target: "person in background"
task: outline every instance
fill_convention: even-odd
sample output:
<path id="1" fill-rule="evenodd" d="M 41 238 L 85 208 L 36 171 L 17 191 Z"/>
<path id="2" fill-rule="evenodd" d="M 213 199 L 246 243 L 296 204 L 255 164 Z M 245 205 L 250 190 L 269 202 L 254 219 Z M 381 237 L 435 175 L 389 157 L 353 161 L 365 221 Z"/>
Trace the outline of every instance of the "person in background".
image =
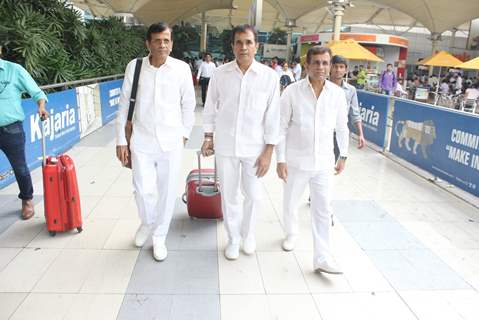
<path id="1" fill-rule="evenodd" d="M 440 93 L 443 94 L 448 94 L 449 92 L 449 85 L 447 80 L 445 79 L 443 79 L 440 86 Z"/>
<path id="2" fill-rule="evenodd" d="M 295 79 L 291 69 L 289 69 L 288 63 L 285 61 L 282 66 L 281 74 L 280 72 L 279 74 L 281 87 L 281 91 L 282 90 L 290 84 L 296 81 L 295 80 Z"/>
<path id="3" fill-rule="evenodd" d="M 23 127 L 23 122 L 25 115 L 22 106 L 22 95 L 25 91 L 38 104 L 38 113 L 40 117 L 48 118 L 49 115 L 45 108 L 46 103 L 48 100 L 46 95 L 38 86 L 32 77 L 21 65 L 1 59 L 2 47 L 0 45 L 0 150 L 4 153 L 12 167 L 20 192 L 18 196 L 22 201 L 21 215 L 22 219 L 27 220 L 34 216 L 33 193 L 34 191 L 30 171 L 27 165 L 25 150 L 25 133 Z"/>
<path id="4" fill-rule="evenodd" d="M 356 128 L 358 136 L 358 149 L 363 148 L 366 144 L 363 132 L 361 115 L 360 113 L 356 88 L 346 82 L 344 77 L 348 69 L 348 61 L 342 56 L 338 55 L 334 55 L 331 60 L 330 81 L 334 83 L 343 89 L 345 93 L 348 105 L 348 122 L 351 130 L 353 124 Z M 339 155 L 339 149 L 336 137 L 334 133 L 334 149 L 335 159 L 337 162 Z"/>
<path id="5" fill-rule="evenodd" d="M 360 89 L 364 89 L 366 82 L 366 77 L 367 75 L 366 70 L 365 70 L 363 65 L 360 65 L 359 67 L 359 71 L 358 71 L 356 83 L 357 83 L 357 88 Z"/>
<path id="6" fill-rule="evenodd" d="M 298 81 L 301 79 L 302 73 L 302 68 L 300 63 L 300 59 L 299 58 L 295 58 L 292 64 L 293 69 L 292 70 L 294 76 L 294 80 L 297 81 Z"/>
<path id="7" fill-rule="evenodd" d="M 394 93 L 396 86 L 397 81 L 395 73 L 394 73 L 392 64 L 388 63 L 390 64 L 387 64 L 387 69 L 381 74 L 379 82 L 379 86 L 383 94 L 390 95 L 394 94 Z"/>
<path id="8" fill-rule="evenodd" d="M 466 89 L 465 94 L 465 99 L 468 100 L 477 100 L 479 97 L 479 84 L 477 83 L 473 85 L 470 88 Z"/>
<path id="9" fill-rule="evenodd" d="M 198 82 L 201 87 L 202 104 L 204 105 L 208 88 L 209 81 L 212 74 L 216 68 L 216 66 L 212 61 L 212 57 L 210 53 L 205 53 L 204 59 L 205 59 L 203 63 L 201 64 L 196 77 Z"/>

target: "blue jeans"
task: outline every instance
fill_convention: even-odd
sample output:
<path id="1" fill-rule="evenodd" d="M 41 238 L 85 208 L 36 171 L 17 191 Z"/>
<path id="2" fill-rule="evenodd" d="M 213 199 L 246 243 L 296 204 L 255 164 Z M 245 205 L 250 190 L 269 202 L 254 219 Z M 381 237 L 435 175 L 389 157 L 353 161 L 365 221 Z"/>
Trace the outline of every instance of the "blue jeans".
<path id="1" fill-rule="evenodd" d="M 14 172 L 20 191 L 19 198 L 23 200 L 29 200 L 33 198 L 33 187 L 29 169 L 26 162 L 25 149 L 25 134 L 23 129 L 22 122 L 18 121 L 8 125 L 0 127 L 0 148 L 6 156 L 10 163 Z"/>

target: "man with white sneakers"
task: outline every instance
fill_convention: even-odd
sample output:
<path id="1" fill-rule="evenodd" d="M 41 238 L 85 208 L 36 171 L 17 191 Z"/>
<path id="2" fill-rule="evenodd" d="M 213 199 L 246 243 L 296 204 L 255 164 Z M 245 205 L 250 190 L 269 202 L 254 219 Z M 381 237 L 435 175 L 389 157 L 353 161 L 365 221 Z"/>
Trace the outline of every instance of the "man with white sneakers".
<path id="1" fill-rule="evenodd" d="M 227 259 L 234 260 L 238 258 L 241 240 L 243 241 L 243 251 L 247 254 L 254 254 L 256 247 L 254 232 L 256 217 L 260 208 L 263 188 L 259 178 L 263 177 L 268 171 L 274 146 L 278 142 L 279 126 L 279 77 L 273 69 L 261 64 L 254 59 L 258 47 L 257 34 L 253 26 L 241 25 L 232 29 L 232 47 L 236 59 L 217 68 L 211 77 L 203 116 L 203 124 L 205 135 L 201 153 L 206 156 L 216 153 L 216 157 L 224 221 L 229 240 L 225 253 Z M 240 200 L 242 190 L 244 197 L 244 203 Z"/>
<path id="2" fill-rule="evenodd" d="M 348 119 L 348 106 L 344 90 L 326 79 L 330 74 L 331 54 L 330 49 L 318 46 L 313 46 L 307 52 L 306 65 L 307 77 L 288 86 L 282 94 L 281 101 L 280 141 L 276 149 L 277 155 L 277 174 L 285 183 L 283 201 L 283 208 L 285 237 L 282 246 L 285 251 L 290 251 L 294 249 L 298 233 L 298 223 L 297 212 L 301 197 L 309 183 L 311 194 L 311 210 L 314 248 L 313 263 L 315 271 L 337 274 L 342 272 L 334 261 L 330 247 L 331 209 L 331 200 L 333 173 L 340 174 L 344 169 L 346 160 L 349 140 Z M 340 153 L 339 160 L 335 163 L 333 148 L 333 136 L 335 130 Z"/>
<path id="3" fill-rule="evenodd" d="M 146 43 L 150 53 L 142 62 L 133 117 L 133 132 L 130 144 L 132 171 L 135 197 L 141 222 L 135 237 L 135 245 L 139 247 L 144 245 L 152 232 L 153 244 L 153 257 L 160 262 L 167 257 L 166 239 L 175 206 L 177 185 L 182 161 L 183 147 L 189 136 L 194 122 L 195 94 L 189 66 L 184 62 L 169 56 L 173 46 L 171 28 L 162 22 L 149 26 Z M 136 59 L 129 63 L 126 69 L 119 105 L 117 121 L 117 156 L 124 165 L 128 162 L 129 155 L 125 131 L 136 63 Z"/>

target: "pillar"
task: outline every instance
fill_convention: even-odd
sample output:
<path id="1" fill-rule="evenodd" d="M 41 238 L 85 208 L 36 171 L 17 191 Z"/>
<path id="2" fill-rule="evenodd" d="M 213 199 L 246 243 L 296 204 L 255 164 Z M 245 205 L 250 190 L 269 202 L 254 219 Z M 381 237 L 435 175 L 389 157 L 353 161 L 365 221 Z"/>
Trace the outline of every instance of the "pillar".
<path id="1" fill-rule="evenodd" d="M 200 39 L 200 52 L 206 52 L 207 46 L 207 29 L 206 12 L 203 12 L 202 15 L 202 25 Z"/>

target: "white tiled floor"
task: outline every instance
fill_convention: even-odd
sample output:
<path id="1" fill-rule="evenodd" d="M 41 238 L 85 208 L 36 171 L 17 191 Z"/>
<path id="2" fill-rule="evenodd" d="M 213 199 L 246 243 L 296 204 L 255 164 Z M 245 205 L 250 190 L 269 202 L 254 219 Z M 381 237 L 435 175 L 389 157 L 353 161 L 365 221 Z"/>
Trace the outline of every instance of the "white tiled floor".
<path id="1" fill-rule="evenodd" d="M 220 221 L 215 225 L 191 224 L 182 212 L 170 226 L 175 231 L 169 243 L 179 252 L 194 256 L 198 253 L 211 253 L 210 241 L 216 241 L 218 250 L 218 294 L 221 320 L 479 319 L 479 211 L 371 149 L 358 151 L 353 145 L 345 173 L 336 178 L 335 201 L 372 201 L 407 233 L 413 247 L 419 245 L 438 258 L 471 288 L 457 290 L 402 290 L 394 287 L 372 258 L 370 254 L 351 232 L 352 228 L 338 218 L 333 229 L 334 252 L 345 273 L 338 276 L 320 275 L 313 271 L 309 207 L 307 206 L 307 193 L 304 194 L 300 208 L 300 236 L 296 251 L 287 253 L 281 250 L 282 226 L 282 182 L 276 178 L 274 165 L 263 180 L 265 195 L 261 214 L 256 225 L 257 253 L 248 257 L 242 253 L 237 261 L 229 261 L 223 257 L 223 249 L 227 241 L 223 223 Z M 113 139 L 105 146 L 79 144 L 69 151 L 76 162 L 83 207 L 84 231 L 78 235 L 75 231 L 50 237 L 44 228 L 43 201 L 36 204 L 37 217 L 27 222 L 17 221 L 0 234 L 0 319 L 117 319 L 124 296 L 140 256 L 151 255 L 150 251 L 142 252 L 131 243 L 139 222 L 132 190 L 130 170 L 122 169 L 114 158 Z M 384 235 L 384 242 L 376 245 L 394 247 L 408 245 L 404 242 L 394 243 L 385 230 L 390 230 L 390 223 L 367 224 L 358 231 Z M 196 165 L 196 156 L 191 149 L 185 149 L 181 179 Z M 42 194 L 39 170 L 33 172 L 37 197 Z M 111 124 L 87 139 L 95 141 L 95 135 L 112 135 Z M 17 193 L 15 184 L 1 190 L 0 195 L 15 195 Z M 156 270 L 151 260 L 143 270 Z M 178 196 L 183 192 L 183 183 L 178 184 Z M 389 229 L 378 230 L 379 225 L 388 226 Z M 211 167 L 211 158 L 203 163 Z M 197 274 L 197 281 L 205 281 Z"/>

